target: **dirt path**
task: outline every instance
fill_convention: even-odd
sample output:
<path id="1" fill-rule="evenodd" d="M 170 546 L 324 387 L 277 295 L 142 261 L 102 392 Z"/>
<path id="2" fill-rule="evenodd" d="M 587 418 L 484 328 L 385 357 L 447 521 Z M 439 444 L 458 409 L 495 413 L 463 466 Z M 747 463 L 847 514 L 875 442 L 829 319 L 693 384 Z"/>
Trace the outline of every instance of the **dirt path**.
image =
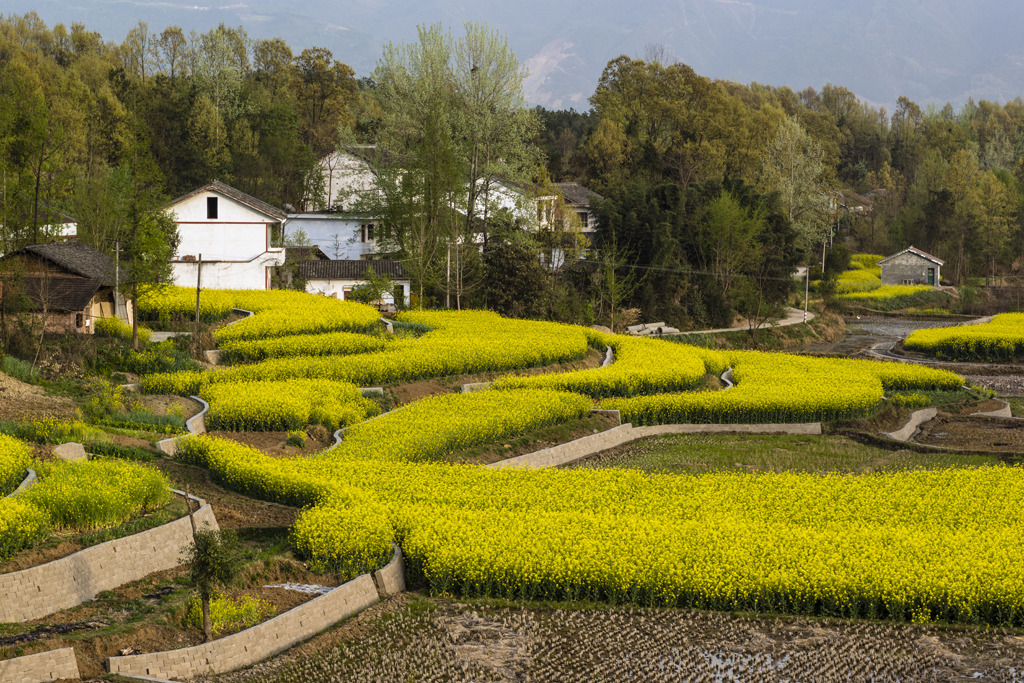
<path id="1" fill-rule="evenodd" d="M 75 417 L 77 405 L 69 398 L 48 395 L 42 387 L 27 384 L 0 372 L 0 420 L 19 420 L 43 418 L 52 418 L 67 420 Z"/>

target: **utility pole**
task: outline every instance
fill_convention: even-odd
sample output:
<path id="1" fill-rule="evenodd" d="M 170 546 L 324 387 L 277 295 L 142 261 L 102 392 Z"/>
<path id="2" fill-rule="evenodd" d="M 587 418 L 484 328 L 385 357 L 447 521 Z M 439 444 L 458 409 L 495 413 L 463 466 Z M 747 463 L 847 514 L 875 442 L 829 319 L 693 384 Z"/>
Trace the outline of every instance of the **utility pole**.
<path id="1" fill-rule="evenodd" d="M 198 256 L 197 267 L 197 276 L 196 299 L 196 304 L 195 323 L 198 325 L 200 318 L 200 302 L 201 280 L 201 276 L 202 256 L 200 252 Z"/>
<path id="2" fill-rule="evenodd" d="M 805 287 L 804 310 L 803 321 L 806 325 L 808 317 L 808 306 L 809 284 L 809 264 L 805 269 Z"/>

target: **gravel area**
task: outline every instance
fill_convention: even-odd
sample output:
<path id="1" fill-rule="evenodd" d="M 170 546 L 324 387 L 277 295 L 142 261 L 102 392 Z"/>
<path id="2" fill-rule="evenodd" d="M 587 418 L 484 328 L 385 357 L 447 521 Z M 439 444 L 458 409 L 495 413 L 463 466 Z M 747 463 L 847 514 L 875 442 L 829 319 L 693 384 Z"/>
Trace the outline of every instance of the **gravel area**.
<path id="1" fill-rule="evenodd" d="M 990 376 L 978 375 L 963 375 L 966 379 L 973 384 L 993 390 L 1000 396 L 1008 396 L 1013 397 L 1020 396 L 1024 396 L 1024 376 L 1006 375 L 994 375 Z"/>

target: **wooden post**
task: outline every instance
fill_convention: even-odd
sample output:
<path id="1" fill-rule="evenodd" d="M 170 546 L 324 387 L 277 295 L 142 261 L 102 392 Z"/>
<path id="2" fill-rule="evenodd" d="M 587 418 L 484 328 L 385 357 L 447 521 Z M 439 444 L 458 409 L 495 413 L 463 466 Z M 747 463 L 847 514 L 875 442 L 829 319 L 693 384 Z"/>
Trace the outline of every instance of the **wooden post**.
<path id="1" fill-rule="evenodd" d="M 200 252 L 198 256 L 197 267 L 197 278 L 196 301 L 195 323 L 198 324 L 200 320 L 200 302 L 201 276 L 202 256 Z"/>

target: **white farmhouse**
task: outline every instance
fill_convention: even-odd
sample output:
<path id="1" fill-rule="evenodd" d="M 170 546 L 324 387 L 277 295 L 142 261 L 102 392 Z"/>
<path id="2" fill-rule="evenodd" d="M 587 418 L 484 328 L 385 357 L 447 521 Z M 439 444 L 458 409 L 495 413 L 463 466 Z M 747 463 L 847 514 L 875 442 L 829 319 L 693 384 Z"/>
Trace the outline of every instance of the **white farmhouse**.
<path id="1" fill-rule="evenodd" d="M 279 233 L 286 216 L 283 211 L 219 181 L 214 181 L 174 200 L 164 208 L 175 215 L 181 240 L 177 252 L 172 259 L 174 284 L 194 287 L 199 276 L 201 287 L 216 289 L 271 289 L 271 268 L 284 265 L 285 253 L 283 247 L 273 245 L 274 235 Z"/>
<path id="2" fill-rule="evenodd" d="M 367 270 L 371 267 L 377 275 L 386 275 L 395 286 L 392 292 L 384 294 L 380 305 L 394 306 L 398 297 L 406 307 L 410 304 L 411 282 L 400 261 L 392 260 L 306 260 L 299 265 L 299 277 L 306 282 L 306 292 L 342 299 L 347 299 L 352 290 L 366 283 Z"/>

